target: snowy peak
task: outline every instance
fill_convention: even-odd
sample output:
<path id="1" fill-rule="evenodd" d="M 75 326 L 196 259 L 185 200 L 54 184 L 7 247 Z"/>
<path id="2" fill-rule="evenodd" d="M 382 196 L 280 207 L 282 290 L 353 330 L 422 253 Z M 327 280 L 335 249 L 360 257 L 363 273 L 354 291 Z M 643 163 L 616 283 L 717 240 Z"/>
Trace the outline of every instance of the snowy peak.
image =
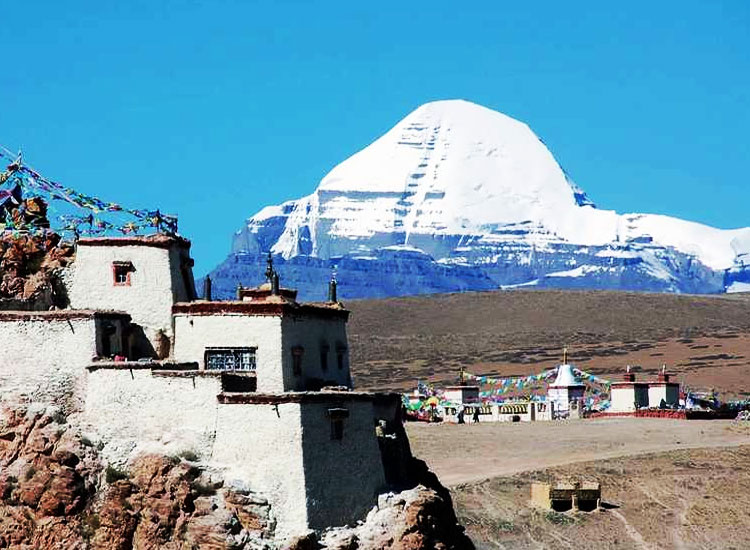
<path id="1" fill-rule="evenodd" d="M 328 273 L 328 267 L 348 265 L 364 287 L 349 296 L 384 296 L 407 292 L 403 286 L 396 288 L 380 281 L 392 277 L 390 284 L 403 285 L 402 273 L 418 274 L 408 292 L 426 292 L 528 286 L 559 286 L 587 288 L 620 288 L 682 292 L 721 292 L 750 282 L 750 229 L 723 230 L 666 216 L 647 214 L 623 214 L 596 208 L 583 191 L 570 180 L 540 138 L 525 123 L 465 100 L 434 101 L 419 107 L 368 146 L 333 168 L 311 195 L 261 210 L 234 236 L 233 257 L 251 258 L 269 251 L 298 266 L 295 278 L 314 264 L 317 273 Z M 370 281 L 362 273 L 380 270 L 379 280 Z"/>
<path id="2" fill-rule="evenodd" d="M 337 226 L 337 230 L 371 232 L 388 227 L 409 233 L 429 231 L 463 233 L 483 232 L 500 222 L 504 225 L 551 217 L 560 208 L 571 209 L 586 201 L 584 194 L 572 186 L 552 155 L 527 125 L 500 113 L 466 101 L 453 100 L 428 103 L 415 110 L 374 143 L 337 166 L 322 181 L 317 193 L 322 197 L 354 197 L 363 193 L 379 194 L 379 199 L 394 198 L 396 203 L 390 218 L 379 216 L 366 220 L 360 219 L 350 227 Z"/>

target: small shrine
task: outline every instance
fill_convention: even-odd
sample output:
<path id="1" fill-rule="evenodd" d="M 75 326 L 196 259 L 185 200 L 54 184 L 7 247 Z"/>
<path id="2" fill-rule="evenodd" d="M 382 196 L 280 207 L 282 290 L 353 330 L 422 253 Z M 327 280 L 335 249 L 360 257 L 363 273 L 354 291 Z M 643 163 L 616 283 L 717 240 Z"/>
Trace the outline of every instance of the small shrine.
<path id="1" fill-rule="evenodd" d="M 579 410 L 584 399 L 585 385 L 575 373 L 573 365 L 569 364 L 567 359 L 567 348 L 564 349 L 563 363 L 557 367 L 557 373 L 554 382 L 548 386 L 547 393 L 547 401 L 553 408 L 553 416 L 568 415 L 572 408 Z M 571 403 L 575 404 L 571 407 Z"/>

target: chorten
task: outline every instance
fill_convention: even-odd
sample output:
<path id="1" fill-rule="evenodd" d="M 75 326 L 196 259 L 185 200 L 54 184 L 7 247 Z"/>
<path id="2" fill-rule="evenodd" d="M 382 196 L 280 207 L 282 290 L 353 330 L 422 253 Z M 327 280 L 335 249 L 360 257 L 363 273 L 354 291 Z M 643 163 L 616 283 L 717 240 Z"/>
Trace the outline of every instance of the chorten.
<path id="1" fill-rule="evenodd" d="M 547 401 L 552 404 L 555 416 L 562 414 L 567 414 L 570 410 L 570 403 L 573 401 L 581 402 L 584 397 L 585 386 L 574 372 L 574 367 L 568 361 L 567 352 L 567 348 L 564 348 L 563 363 L 558 366 L 556 377 L 553 383 L 548 386 L 547 395 Z"/>

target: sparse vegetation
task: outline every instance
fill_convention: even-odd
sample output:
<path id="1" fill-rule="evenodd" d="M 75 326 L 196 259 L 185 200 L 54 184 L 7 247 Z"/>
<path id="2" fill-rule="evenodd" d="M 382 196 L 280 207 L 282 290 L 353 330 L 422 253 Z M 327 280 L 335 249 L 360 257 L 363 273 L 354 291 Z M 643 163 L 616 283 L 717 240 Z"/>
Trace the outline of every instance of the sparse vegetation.
<path id="1" fill-rule="evenodd" d="M 111 465 L 108 465 L 105 471 L 105 479 L 106 483 L 111 484 L 116 482 L 120 480 L 128 479 L 129 477 L 128 473 Z"/>
<path id="2" fill-rule="evenodd" d="M 355 301 L 346 304 L 353 312 L 349 328 L 352 369 L 357 388 L 412 390 L 416 378 L 438 384 L 455 383 L 461 366 L 470 372 L 504 377 L 528 375 L 555 366 L 561 360 L 561 349 L 566 343 L 570 348 L 572 361 L 582 368 L 608 378 L 620 377 L 626 363 L 641 377 L 654 376 L 663 362 L 676 378 L 688 381 L 693 389 L 715 387 L 726 399 L 748 390 L 738 372 L 739 368 L 750 367 L 750 320 L 747 296 L 682 296 L 603 291 L 544 291 L 485 292 Z M 695 350 L 703 348 L 712 350 L 697 357 Z M 722 377 L 720 369 L 726 369 L 734 378 Z"/>
<path id="3" fill-rule="evenodd" d="M 195 462 L 199 461 L 199 457 L 194 451 L 190 450 L 185 450 L 177 454 L 177 457 L 186 461 L 191 462 Z"/>
<path id="4" fill-rule="evenodd" d="M 212 496 L 216 494 L 216 487 L 210 484 L 203 483 L 196 481 L 194 481 L 191 486 L 193 493 L 197 496 Z"/>
<path id="5" fill-rule="evenodd" d="M 575 523 L 575 519 L 567 514 L 554 511 L 550 511 L 545 514 L 545 519 L 551 523 L 558 525 L 570 525 Z"/>
<path id="6" fill-rule="evenodd" d="M 99 514 L 94 513 L 83 515 L 81 523 L 81 532 L 85 540 L 89 541 L 94 535 L 101 525 Z"/>

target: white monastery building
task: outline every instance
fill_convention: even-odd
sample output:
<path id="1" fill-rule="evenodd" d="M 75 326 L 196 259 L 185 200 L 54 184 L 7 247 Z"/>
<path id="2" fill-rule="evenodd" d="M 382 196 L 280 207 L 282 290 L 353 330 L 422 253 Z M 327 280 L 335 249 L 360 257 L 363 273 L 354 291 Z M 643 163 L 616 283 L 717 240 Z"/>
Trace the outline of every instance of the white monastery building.
<path id="1" fill-rule="evenodd" d="M 138 452 L 191 452 L 225 472 L 226 479 L 237 479 L 269 498 L 277 524 L 277 536 L 350 523 L 362 517 L 403 470 L 384 449 L 383 432 L 402 434 L 400 396 L 352 391 L 346 328 L 349 313 L 336 298 L 336 283 L 332 280 L 327 303 L 297 303 L 295 291 L 282 288 L 269 258 L 266 283 L 256 288 L 239 288 L 235 301 L 211 301 L 209 281 L 206 300 L 195 296 L 189 241 L 177 236 L 155 235 L 146 237 L 78 239 L 75 260 L 64 276 L 70 307 L 51 311 L 0 311 L 0 387 L 35 400 L 57 402 L 103 439 L 106 459 L 121 464 Z"/>

